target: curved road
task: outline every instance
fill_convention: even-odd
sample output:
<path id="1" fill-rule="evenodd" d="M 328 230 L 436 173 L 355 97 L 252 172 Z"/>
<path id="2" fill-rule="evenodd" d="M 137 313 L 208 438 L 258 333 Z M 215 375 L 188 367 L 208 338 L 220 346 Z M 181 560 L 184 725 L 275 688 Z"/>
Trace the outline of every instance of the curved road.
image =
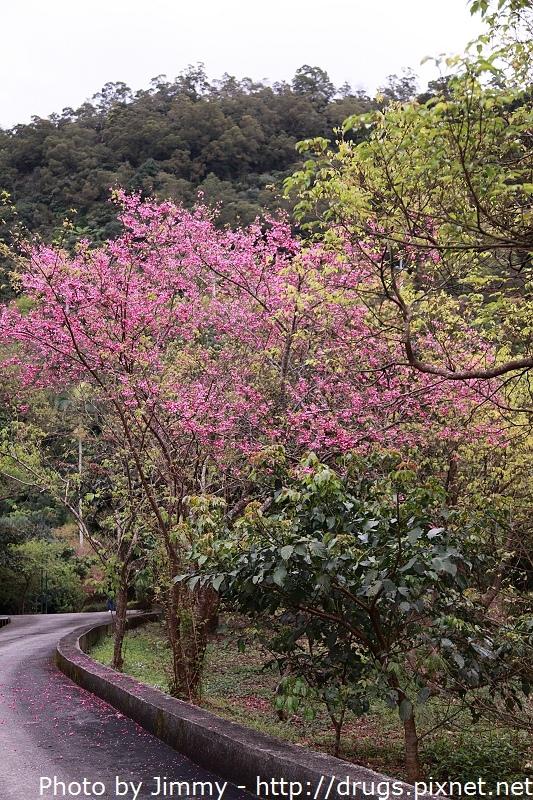
<path id="1" fill-rule="evenodd" d="M 35 800 L 48 797 L 102 797 L 106 800 L 123 797 L 129 800 L 169 797 L 210 797 L 214 800 L 250 800 L 250 795 L 199 768 L 151 735 L 107 704 L 79 687 L 58 671 L 53 662 L 57 642 L 64 635 L 79 627 L 108 621 L 108 613 L 12 616 L 11 623 L 0 630 L 0 800 Z"/>

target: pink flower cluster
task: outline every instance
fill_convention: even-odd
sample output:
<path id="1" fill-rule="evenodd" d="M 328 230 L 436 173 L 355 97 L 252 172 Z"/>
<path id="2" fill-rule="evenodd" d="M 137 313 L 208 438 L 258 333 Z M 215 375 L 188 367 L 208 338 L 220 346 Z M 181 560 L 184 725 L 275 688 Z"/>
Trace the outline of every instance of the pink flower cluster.
<path id="1" fill-rule="evenodd" d="M 3 366 L 17 371 L 22 386 L 60 389 L 79 384 L 88 385 L 104 419 L 109 419 L 108 436 L 120 428 L 141 441 L 153 441 L 175 465 L 201 451 L 220 464 L 234 463 L 269 442 L 279 442 L 296 451 L 365 448 L 374 443 L 390 446 L 419 440 L 429 419 L 442 419 L 444 435 L 459 438 L 467 436 L 465 422 L 478 396 L 474 382 L 452 386 L 434 376 L 416 374 L 405 366 L 398 337 L 384 335 L 371 312 L 358 299 L 357 289 L 368 277 L 364 264 L 359 268 L 348 243 L 345 253 L 336 254 L 316 244 L 306 245 L 294 236 L 286 219 L 278 218 L 240 230 L 216 230 L 210 211 L 200 206 L 193 213 L 171 203 L 146 202 L 119 192 L 123 234 L 98 249 L 83 241 L 74 256 L 46 245 L 30 249 L 21 284 L 32 308 L 21 312 L 15 304 L 0 311 L 0 342 L 11 344 L 11 357 Z M 436 334 L 435 347 L 443 347 Z"/>

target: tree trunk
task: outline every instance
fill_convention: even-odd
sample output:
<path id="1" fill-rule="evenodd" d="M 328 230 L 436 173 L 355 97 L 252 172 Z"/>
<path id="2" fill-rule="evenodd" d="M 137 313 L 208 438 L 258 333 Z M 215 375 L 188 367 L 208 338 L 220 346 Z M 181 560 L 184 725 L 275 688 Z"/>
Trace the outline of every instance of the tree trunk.
<path id="1" fill-rule="evenodd" d="M 342 709 L 340 717 L 333 722 L 335 733 L 334 756 L 338 758 L 340 757 L 340 751 L 341 737 L 345 713 L 345 709 Z"/>
<path id="2" fill-rule="evenodd" d="M 121 672 L 123 664 L 122 648 L 127 626 L 127 609 L 128 593 L 134 550 L 137 539 L 137 530 L 133 531 L 131 538 L 126 535 L 130 530 L 132 519 L 125 524 L 119 513 L 115 510 L 115 515 L 118 544 L 117 558 L 119 566 L 118 585 L 116 597 L 114 643 L 114 649 L 112 667 Z"/>
<path id="3" fill-rule="evenodd" d="M 172 696 L 188 700 L 190 696 L 182 640 L 182 629 L 183 600 L 182 596 L 183 590 L 179 584 L 175 584 L 169 589 L 165 606 L 165 620 L 168 638 L 172 652 L 172 679 L 168 690 Z"/>
<path id="4" fill-rule="evenodd" d="M 115 621 L 114 640 L 114 647 L 112 665 L 114 669 L 121 671 L 124 663 L 122 653 L 123 642 L 126 630 L 127 618 L 127 602 L 128 584 L 127 580 L 121 580 L 116 597 Z"/>
<path id="5" fill-rule="evenodd" d="M 218 625 L 218 618 L 219 596 L 210 586 L 202 586 L 190 595 L 191 613 L 192 624 L 189 631 L 188 654 L 188 677 L 189 691 L 191 699 L 198 699 L 201 695 L 203 666 L 209 634 L 213 632 Z"/>
<path id="6" fill-rule="evenodd" d="M 331 706 L 328 702 L 325 695 L 321 696 L 326 705 L 335 733 L 334 756 L 338 758 L 340 757 L 340 748 L 342 732 L 346 711 L 346 705 L 344 702 L 335 714 L 335 707 Z M 343 686 L 344 684 L 344 677 L 343 679 Z"/>
<path id="7" fill-rule="evenodd" d="M 173 671 L 169 689 L 171 695 L 192 702 L 198 699 L 201 693 L 202 670 L 209 631 L 217 625 L 218 594 L 209 587 L 200 587 L 192 592 L 184 583 L 172 583 L 166 595 L 165 604 L 165 619 L 168 638 L 172 651 L 172 663 Z M 178 555 L 167 546 L 167 552 L 171 564 L 170 579 L 182 571 Z"/>
<path id="8" fill-rule="evenodd" d="M 419 759 L 418 744 L 418 740 L 414 710 L 411 710 L 411 714 L 407 719 L 403 720 L 405 743 L 405 751 L 407 778 L 408 782 L 412 784 L 421 779 L 421 768 Z"/>

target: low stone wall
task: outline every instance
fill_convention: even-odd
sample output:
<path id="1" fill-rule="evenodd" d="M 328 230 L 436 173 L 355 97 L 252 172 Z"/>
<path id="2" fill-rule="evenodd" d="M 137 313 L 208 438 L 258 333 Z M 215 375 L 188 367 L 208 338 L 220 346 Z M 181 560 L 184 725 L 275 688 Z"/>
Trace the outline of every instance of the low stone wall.
<path id="1" fill-rule="evenodd" d="M 291 800 L 337 800 L 344 797 L 353 798 L 378 797 L 382 800 L 413 797 L 414 788 L 400 781 L 338 759 L 283 742 L 273 737 L 223 719 L 198 707 L 173 698 L 95 661 L 84 652 L 111 629 L 111 624 L 89 629 L 80 629 L 60 640 L 57 649 L 57 664 L 64 673 L 78 684 L 106 701 L 164 742 L 199 765 L 226 780 L 257 795 L 287 797 Z M 130 628 L 142 624 L 151 615 L 139 615 L 129 619 Z"/>
<path id="2" fill-rule="evenodd" d="M 3 627 L 11 622 L 10 618 L 6 616 L 0 616 L 0 628 Z"/>

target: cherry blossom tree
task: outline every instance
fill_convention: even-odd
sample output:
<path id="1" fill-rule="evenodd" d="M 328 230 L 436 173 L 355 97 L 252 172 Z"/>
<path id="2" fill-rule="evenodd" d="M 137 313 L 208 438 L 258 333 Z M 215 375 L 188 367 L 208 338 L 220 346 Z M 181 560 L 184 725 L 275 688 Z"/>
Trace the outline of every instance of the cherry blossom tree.
<path id="1" fill-rule="evenodd" d="M 79 384 L 89 388 L 101 435 L 112 455 L 100 465 L 116 481 L 116 463 L 127 465 L 122 484 L 130 509 L 139 508 L 138 522 L 161 542 L 166 554 L 168 575 L 167 622 L 173 654 L 174 693 L 189 698 L 198 693 L 208 625 L 215 603 L 214 593 L 174 583 L 171 578 L 184 570 L 183 555 L 190 548 L 193 528 L 188 525 L 188 496 L 217 493 L 235 510 L 250 500 L 249 457 L 268 444 L 282 443 L 292 459 L 311 449 L 326 457 L 352 449 L 411 446 L 424 441 L 433 425 L 437 438 L 463 438 L 479 391 L 474 380 L 450 387 L 442 377 L 424 374 L 414 377 L 399 357 L 401 339 L 380 337 L 373 309 L 358 300 L 350 289 L 368 279 L 365 266 L 316 244 L 305 245 L 295 237 L 285 219 L 271 219 L 238 231 L 216 230 L 210 211 L 200 206 L 191 213 L 171 203 L 141 202 L 139 197 L 116 193 L 123 233 L 97 249 L 82 241 L 74 254 L 50 246 L 30 246 L 18 280 L 26 301 L 3 308 L 0 317 L 0 341 L 12 351 L 4 365 L 17 374 L 21 392 L 40 386 L 57 391 Z M 434 348 L 446 347 L 438 332 L 427 343 Z"/>

